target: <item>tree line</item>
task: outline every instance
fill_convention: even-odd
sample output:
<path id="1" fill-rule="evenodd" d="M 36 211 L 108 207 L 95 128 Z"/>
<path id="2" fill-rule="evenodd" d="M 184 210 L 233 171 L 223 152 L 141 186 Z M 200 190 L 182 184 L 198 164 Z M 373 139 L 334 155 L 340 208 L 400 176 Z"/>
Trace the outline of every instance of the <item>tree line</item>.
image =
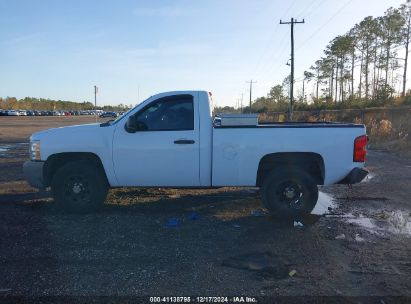
<path id="1" fill-rule="evenodd" d="M 406 91 L 411 27 L 411 1 L 407 0 L 407 2 L 398 8 L 390 7 L 383 16 L 377 17 L 368 16 L 359 23 L 354 25 L 346 34 L 339 35 L 330 41 L 323 52 L 323 56 L 304 72 L 301 79 L 296 81 L 301 83 L 296 99 L 295 109 L 342 108 L 356 108 L 402 104 L 411 104 L 410 92 Z M 251 110 L 260 112 L 269 111 L 285 111 L 288 106 L 288 93 L 290 82 L 289 76 L 284 79 L 282 84 L 275 85 L 265 97 L 256 98 Z M 312 93 L 308 94 L 307 85 L 313 87 Z"/>
<path id="2" fill-rule="evenodd" d="M 96 107 L 90 102 L 85 102 L 87 101 L 80 102 L 56 100 L 41 98 L 27 97 L 20 99 L 13 97 L 0 98 L 0 109 L 6 110 L 10 109 L 17 110 L 39 110 L 43 111 L 56 110 L 71 111 L 92 110 Z M 107 105 L 103 106 L 97 106 L 96 110 L 97 109 L 105 111 L 125 111 L 129 109 L 132 105 L 128 106 L 123 104 L 118 104 L 120 105 L 112 106 Z"/>

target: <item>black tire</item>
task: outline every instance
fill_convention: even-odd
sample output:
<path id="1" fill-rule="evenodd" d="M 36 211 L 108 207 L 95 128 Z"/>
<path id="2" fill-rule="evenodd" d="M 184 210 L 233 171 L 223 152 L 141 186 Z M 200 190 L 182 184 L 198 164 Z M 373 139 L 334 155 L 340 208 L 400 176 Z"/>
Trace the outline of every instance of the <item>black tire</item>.
<path id="1" fill-rule="evenodd" d="M 298 217 L 310 213 L 314 208 L 318 199 L 318 188 L 316 182 L 307 172 L 293 168 L 287 167 L 288 168 L 283 167 L 269 173 L 267 175 L 263 182 L 261 189 L 263 203 L 269 211 L 272 216 L 279 217 Z"/>
<path id="2" fill-rule="evenodd" d="M 72 161 L 58 168 L 51 181 L 51 188 L 53 197 L 56 204 L 60 206 L 66 211 L 73 213 L 88 213 L 96 211 L 103 205 L 107 195 L 108 189 L 108 185 L 102 170 L 88 161 L 83 160 L 79 161 Z"/>

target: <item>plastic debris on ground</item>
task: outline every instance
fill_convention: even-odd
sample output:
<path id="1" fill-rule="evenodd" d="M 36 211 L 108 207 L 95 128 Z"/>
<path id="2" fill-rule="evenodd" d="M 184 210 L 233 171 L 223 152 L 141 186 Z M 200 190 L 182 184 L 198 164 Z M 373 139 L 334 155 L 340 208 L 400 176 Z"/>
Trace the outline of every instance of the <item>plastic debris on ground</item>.
<path id="1" fill-rule="evenodd" d="M 340 240 L 345 239 L 345 234 L 343 234 L 345 233 L 341 234 L 335 237 L 336 240 Z"/>
<path id="2" fill-rule="evenodd" d="M 198 213 L 193 211 L 193 212 L 190 213 L 187 218 L 189 219 L 187 220 L 193 220 L 191 221 L 195 220 L 198 220 L 200 217 Z"/>
<path id="3" fill-rule="evenodd" d="M 355 234 L 355 238 L 354 236 L 355 241 L 360 242 L 362 242 L 366 240 L 359 235 L 360 234 Z"/>
<path id="4" fill-rule="evenodd" d="M 169 219 L 168 219 L 165 225 L 167 227 L 176 227 L 180 226 L 181 223 L 179 219 L 177 218 L 171 218 Z"/>
<path id="5" fill-rule="evenodd" d="M 299 221 L 294 221 L 294 227 L 299 228 L 300 228 L 304 227 L 303 223 L 302 223 Z"/>
<path id="6" fill-rule="evenodd" d="M 298 272 L 296 270 L 292 270 L 287 274 L 291 277 L 292 277 Z"/>

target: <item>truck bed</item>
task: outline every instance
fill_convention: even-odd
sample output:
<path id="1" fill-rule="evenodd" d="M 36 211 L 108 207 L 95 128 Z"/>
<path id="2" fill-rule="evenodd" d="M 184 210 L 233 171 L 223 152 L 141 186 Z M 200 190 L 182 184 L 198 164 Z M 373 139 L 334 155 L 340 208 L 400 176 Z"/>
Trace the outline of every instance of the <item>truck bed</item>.
<path id="1" fill-rule="evenodd" d="M 265 155 L 276 153 L 315 153 L 323 159 L 325 170 L 325 185 L 336 183 L 346 176 L 354 167 L 362 166 L 353 162 L 353 156 L 354 138 L 365 134 L 364 125 L 351 123 L 309 122 L 287 122 L 244 126 L 213 126 L 212 182 L 214 186 L 227 185 L 244 186 L 255 185 L 259 162 Z"/>

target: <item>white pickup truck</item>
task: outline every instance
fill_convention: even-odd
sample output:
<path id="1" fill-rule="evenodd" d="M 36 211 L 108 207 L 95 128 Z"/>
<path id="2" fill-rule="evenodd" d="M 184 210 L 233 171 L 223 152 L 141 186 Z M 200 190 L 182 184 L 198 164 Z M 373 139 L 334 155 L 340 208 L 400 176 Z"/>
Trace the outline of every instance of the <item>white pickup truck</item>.
<path id="1" fill-rule="evenodd" d="M 364 125 L 356 124 L 322 122 L 316 123 L 277 123 L 273 124 L 241 123 L 241 117 L 237 118 L 238 124 L 226 123 L 225 117 L 213 119 L 211 94 L 204 91 L 178 91 L 158 94 L 149 98 L 115 120 L 100 124 L 89 124 L 51 129 L 35 133 L 30 138 L 30 161 L 25 162 L 23 168 L 27 179 L 32 186 L 39 188 L 51 187 L 52 194 L 56 203 L 71 212 L 90 212 L 98 209 L 104 202 L 109 188 L 129 186 L 138 187 L 153 187 L 206 188 L 226 186 L 243 187 L 247 186 L 260 187 L 263 203 L 273 215 L 292 216 L 308 213 L 314 208 L 318 198 L 318 185 L 328 185 L 336 183 L 350 184 L 360 182 L 368 173 L 364 168 L 367 139 Z"/>

